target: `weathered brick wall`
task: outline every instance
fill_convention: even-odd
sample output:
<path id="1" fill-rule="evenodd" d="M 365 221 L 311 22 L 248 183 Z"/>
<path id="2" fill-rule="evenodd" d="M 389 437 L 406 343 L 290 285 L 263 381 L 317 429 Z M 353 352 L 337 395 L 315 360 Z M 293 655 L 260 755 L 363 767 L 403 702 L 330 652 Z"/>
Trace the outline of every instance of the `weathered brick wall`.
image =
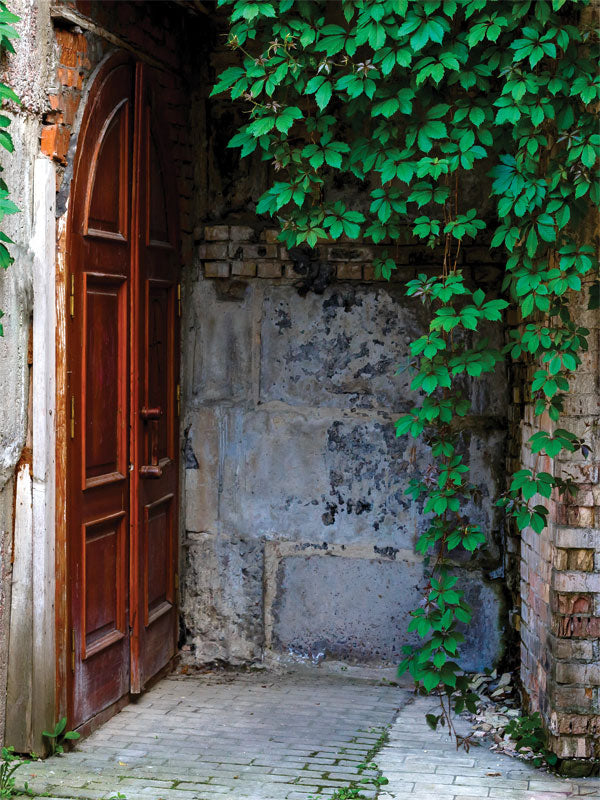
<path id="1" fill-rule="evenodd" d="M 575 498 L 564 498 L 554 495 L 550 502 L 550 525 L 540 536 L 528 528 L 520 538 L 521 612 L 521 676 L 529 707 L 542 713 L 551 734 L 551 747 L 565 760 L 600 757 L 600 489 L 598 472 L 600 451 L 598 437 L 600 316 L 597 311 L 588 311 L 586 297 L 577 298 L 574 314 L 577 323 L 590 329 L 589 346 L 565 403 L 565 413 L 558 424 L 584 438 L 593 451 L 586 460 L 581 453 L 565 454 L 555 460 L 531 455 L 524 443 L 540 426 L 540 420 L 535 418 L 525 388 L 515 387 L 513 419 L 513 457 L 509 462 L 509 471 L 523 467 L 574 479 L 579 492 Z M 526 378 L 531 381 L 535 364 L 518 370 L 517 383 L 524 387 Z"/>

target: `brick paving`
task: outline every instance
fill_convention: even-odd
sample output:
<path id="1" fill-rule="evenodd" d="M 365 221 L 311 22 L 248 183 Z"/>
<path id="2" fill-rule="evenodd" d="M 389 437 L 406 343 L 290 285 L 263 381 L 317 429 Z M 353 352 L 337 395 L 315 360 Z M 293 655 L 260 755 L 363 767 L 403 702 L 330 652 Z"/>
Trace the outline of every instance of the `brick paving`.
<path id="1" fill-rule="evenodd" d="M 76 751 L 22 767 L 18 772 L 20 786 L 26 780 L 33 792 L 57 798 L 85 798 L 89 800 L 122 796 L 132 800 L 308 800 L 311 794 L 326 797 L 360 777 L 356 769 L 409 696 L 407 692 L 374 681 L 294 673 L 275 674 L 262 672 L 167 678 L 78 745 Z M 374 791 L 365 790 L 365 797 L 375 797 Z M 376 773 L 364 772 L 362 777 L 373 777 Z"/>
<path id="2" fill-rule="evenodd" d="M 440 732 L 431 732 L 424 719 L 426 713 L 437 711 L 436 702 L 430 698 L 418 698 L 401 710 L 390 732 L 388 744 L 381 750 L 376 759 L 378 765 L 390 782 L 382 789 L 377 800 L 477 800 L 561 800 L 584 797 L 590 800 L 600 800 L 600 779 L 567 780 L 539 770 L 524 762 L 489 750 L 486 746 L 472 747 L 469 752 L 459 751 L 444 729 Z M 467 733 L 469 728 L 463 723 L 458 723 L 459 732 Z"/>
<path id="3" fill-rule="evenodd" d="M 570 797 L 600 798 L 600 782 L 591 780 L 565 781 L 545 774 L 506 756 L 499 756 L 482 747 L 459 753 L 445 735 L 430 731 L 422 718 L 432 700 L 414 699 L 410 691 L 371 680 L 317 673 L 231 673 L 168 677 L 67 754 L 24 766 L 17 772 L 19 789 L 27 782 L 36 797 L 90 800 L 121 798 L 132 800 L 301 800 L 333 797 L 338 790 L 357 782 L 364 798 L 382 800 L 481 800 L 552 800 Z M 389 725 L 389 741 L 374 759 L 390 783 L 377 789 L 372 782 L 379 772 L 358 769 Z"/>

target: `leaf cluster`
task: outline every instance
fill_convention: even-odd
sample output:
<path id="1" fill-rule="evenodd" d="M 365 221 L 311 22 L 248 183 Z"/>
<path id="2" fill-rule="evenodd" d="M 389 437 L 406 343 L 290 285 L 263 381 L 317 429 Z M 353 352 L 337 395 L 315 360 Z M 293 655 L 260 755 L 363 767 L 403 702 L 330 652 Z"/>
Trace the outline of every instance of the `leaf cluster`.
<path id="1" fill-rule="evenodd" d="M 440 693 L 443 711 L 436 720 L 450 723 L 450 706 L 459 711 L 475 702 L 459 666 L 459 648 L 472 613 L 449 570 L 457 550 L 469 556 L 484 545 L 488 534 L 470 521 L 466 510 L 476 493 L 465 458 L 465 423 L 470 411 L 470 382 L 491 374 L 504 359 L 523 359 L 534 366 L 529 398 L 540 428 L 528 440 L 533 454 L 550 460 L 590 451 L 584 441 L 558 425 L 573 373 L 580 367 L 590 332 L 572 316 L 573 298 L 591 285 L 589 308 L 600 308 L 600 285 L 592 243 L 581 239 L 582 220 L 600 204 L 598 110 L 600 82 L 596 60 L 598 34 L 585 17 L 586 0 L 343 0 L 335 4 L 320 0 L 218 0 L 231 8 L 230 46 L 239 53 L 239 64 L 223 71 L 212 92 L 244 103 L 249 117 L 229 143 L 245 156 L 255 152 L 274 165 L 274 180 L 258 202 L 258 211 L 277 218 L 286 246 L 356 238 L 387 246 L 403 240 L 430 246 L 438 274 L 420 273 L 406 283 L 408 298 L 428 309 L 428 328 L 411 343 L 408 364 L 416 404 L 396 422 L 396 435 L 421 438 L 431 449 L 431 464 L 409 481 L 407 493 L 429 519 L 416 545 L 428 569 L 422 604 L 412 612 L 409 627 L 420 643 L 407 648 L 402 665 L 426 691 Z M 552 494 L 573 495 L 573 482 L 536 469 L 517 472 L 499 502 L 520 530 L 542 531 L 548 519 L 548 500 Z M 469 242 L 503 250 L 507 262 L 501 296 L 488 292 L 461 273 L 461 252 Z M 522 322 L 511 331 L 502 351 L 490 345 L 489 328 L 503 322 L 509 304 L 520 311 Z M 376 260 L 377 274 L 387 279 L 399 268 L 392 249 Z M 362 182 L 364 201 L 352 200 L 335 189 L 349 180 Z M 464 186 L 477 170 L 478 199 L 465 198 Z M 494 214 L 483 215 L 486 200 L 493 202 Z"/>

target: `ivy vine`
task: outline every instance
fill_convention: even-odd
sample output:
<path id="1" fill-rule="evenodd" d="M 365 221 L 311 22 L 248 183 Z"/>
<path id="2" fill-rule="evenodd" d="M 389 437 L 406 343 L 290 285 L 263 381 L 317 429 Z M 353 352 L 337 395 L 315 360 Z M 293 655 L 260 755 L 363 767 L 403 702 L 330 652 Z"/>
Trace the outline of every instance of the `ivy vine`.
<path id="1" fill-rule="evenodd" d="M 13 25 L 21 18 L 10 12 L 4 2 L 0 2 L 0 57 L 5 57 L 5 53 L 14 53 L 13 40 L 20 37 Z M 5 181 L 0 176 L 0 224 L 6 215 L 17 213 L 19 209 L 9 197 L 9 190 Z M 11 121 L 9 117 L 4 114 L 0 114 L 0 146 L 11 153 L 15 150 L 12 138 L 7 129 Z M 9 251 L 7 245 L 14 243 L 7 234 L 0 230 L 0 267 L 5 270 L 12 264 L 14 260 Z M 0 103 L 7 101 L 19 103 L 19 99 L 15 92 L 5 83 L 0 82 Z M 0 321 L 0 336 L 3 336 L 3 326 Z M 4 315 L 0 309 L 0 320 Z M 0 164 L 0 174 L 3 169 Z"/>
<path id="2" fill-rule="evenodd" d="M 461 449 L 461 425 L 471 408 L 464 377 L 476 379 L 494 371 L 501 360 L 527 358 L 536 366 L 530 393 L 540 429 L 528 440 L 532 453 L 553 458 L 565 451 L 587 450 L 583 440 L 559 425 L 564 401 L 590 334 L 574 317 L 572 299 L 591 283 L 590 308 L 598 308 L 597 264 L 592 241 L 581 241 L 582 221 L 600 202 L 597 165 L 600 148 L 596 111 L 600 90 L 597 66 L 598 38 L 586 0 L 318 0 L 219 0 L 220 5 L 232 5 L 228 43 L 239 55 L 239 63 L 224 70 L 213 90 L 243 103 L 249 117 L 229 143 L 246 156 L 256 151 L 273 164 L 274 181 L 258 202 L 257 211 L 275 216 L 281 224 L 280 238 L 288 247 L 348 237 L 380 243 L 418 241 L 429 246 L 440 271 L 434 276 L 422 274 L 407 283 L 407 293 L 429 308 L 429 330 L 409 344 L 415 407 L 396 422 L 397 435 L 421 438 L 432 451 L 428 471 L 410 482 L 408 493 L 431 520 L 415 546 L 425 558 L 428 577 L 423 602 L 412 612 L 409 630 L 417 632 L 421 644 L 406 647 L 400 671 L 409 670 L 417 684 L 440 697 L 441 713 L 427 717 L 431 725 L 452 724 L 452 711 L 474 710 L 477 699 L 459 665 L 462 626 L 474 618 L 452 570 L 452 559 L 460 548 L 471 554 L 486 543 L 486 533 L 469 521 L 465 508 L 475 491 Z M 572 483 L 548 472 L 524 469 L 513 475 L 507 491 L 498 501 L 522 531 L 529 526 L 539 534 L 548 522 L 547 499 L 575 492 Z M 470 285 L 460 268 L 461 249 L 467 241 L 506 252 L 502 300 Z M 493 348 L 484 330 L 502 321 L 509 303 L 521 310 L 522 324 L 509 331 L 510 341 L 503 351 Z M 360 180 L 371 198 L 364 208 L 349 207 L 333 181 L 343 175 Z M 476 169 L 478 196 L 472 207 L 465 207 L 463 187 Z M 386 279 L 397 268 L 392 249 L 375 265 Z M 485 220 L 479 211 L 491 197 L 497 209 Z"/>

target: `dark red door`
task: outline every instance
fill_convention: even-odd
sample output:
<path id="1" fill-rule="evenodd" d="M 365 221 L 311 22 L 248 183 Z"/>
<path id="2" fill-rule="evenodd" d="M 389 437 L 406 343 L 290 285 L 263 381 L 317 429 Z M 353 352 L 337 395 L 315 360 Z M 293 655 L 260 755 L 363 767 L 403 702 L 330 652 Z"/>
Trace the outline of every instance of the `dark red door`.
<path id="1" fill-rule="evenodd" d="M 144 685 L 174 655 L 176 643 L 175 579 L 177 502 L 177 369 L 178 361 L 177 278 L 178 270 L 175 205 L 151 94 L 142 66 L 123 58 L 106 68 L 95 84 L 81 130 L 71 202 L 69 246 L 68 359 L 70 425 L 68 456 L 68 533 L 71 642 L 69 725 L 75 727 Z"/>
<path id="2" fill-rule="evenodd" d="M 135 180 L 136 194 L 135 209 L 138 234 L 133 262 L 135 274 L 132 309 L 132 350 L 139 355 L 132 371 L 132 458 L 135 465 L 136 480 L 133 487 L 131 508 L 135 509 L 138 525 L 132 530 L 131 553 L 133 567 L 131 610 L 133 631 L 131 685 L 132 691 L 137 692 L 169 661 L 176 649 L 177 619 L 175 596 L 178 464 L 177 453 L 179 402 L 178 376 L 179 326 L 177 227 L 175 217 L 176 203 L 172 192 L 166 152 L 158 135 L 159 123 L 153 90 L 143 67 L 139 66 L 136 78 Z"/>

